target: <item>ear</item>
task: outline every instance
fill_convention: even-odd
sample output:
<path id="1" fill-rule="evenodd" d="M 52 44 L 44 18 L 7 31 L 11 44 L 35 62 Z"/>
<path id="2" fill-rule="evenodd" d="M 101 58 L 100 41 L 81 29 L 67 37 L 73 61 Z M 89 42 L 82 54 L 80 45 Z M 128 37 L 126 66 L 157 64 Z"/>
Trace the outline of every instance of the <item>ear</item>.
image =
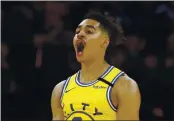
<path id="1" fill-rule="evenodd" d="M 107 48 L 109 44 L 109 39 L 106 39 L 104 42 L 104 46 Z"/>
<path id="2" fill-rule="evenodd" d="M 107 48 L 109 44 L 109 38 L 107 36 L 103 41 L 102 45 L 100 46 L 103 48 Z"/>

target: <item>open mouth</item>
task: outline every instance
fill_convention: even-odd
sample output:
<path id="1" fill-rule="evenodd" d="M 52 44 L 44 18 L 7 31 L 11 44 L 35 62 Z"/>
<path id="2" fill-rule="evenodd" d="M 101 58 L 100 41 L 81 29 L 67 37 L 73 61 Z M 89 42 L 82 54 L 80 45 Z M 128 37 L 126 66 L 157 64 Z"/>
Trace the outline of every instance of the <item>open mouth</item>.
<path id="1" fill-rule="evenodd" d="M 83 43 L 79 43 L 78 45 L 77 43 L 77 53 L 78 55 L 82 55 L 83 53 L 83 51 L 85 47 Z"/>

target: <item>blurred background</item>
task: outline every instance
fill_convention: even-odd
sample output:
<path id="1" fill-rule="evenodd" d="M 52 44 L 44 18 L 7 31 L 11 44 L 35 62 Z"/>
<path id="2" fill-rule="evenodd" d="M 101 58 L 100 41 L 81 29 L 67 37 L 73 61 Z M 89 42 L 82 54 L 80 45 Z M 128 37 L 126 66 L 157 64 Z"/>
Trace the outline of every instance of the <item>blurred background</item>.
<path id="1" fill-rule="evenodd" d="M 140 114 L 140 118 L 143 120 L 151 119 L 158 120 L 174 120 L 174 2 L 153 2 L 149 1 L 143 2 L 121 2 L 117 1 L 109 2 L 55 2 L 32 2 L 14 2 L 2 1 L 1 4 L 1 53 L 2 107 L 2 120 L 6 121 L 27 119 L 31 121 L 45 119 L 51 120 L 51 113 L 50 102 L 52 90 L 56 84 L 65 79 L 76 72 L 80 67 L 76 60 L 72 44 L 75 28 L 79 24 L 86 13 L 93 11 L 99 11 L 106 15 L 112 16 L 112 19 L 122 25 L 126 39 L 122 45 L 113 45 L 112 49 L 110 47 L 109 58 L 110 63 L 126 72 L 131 77 L 136 80 L 140 88 L 142 99 Z"/>

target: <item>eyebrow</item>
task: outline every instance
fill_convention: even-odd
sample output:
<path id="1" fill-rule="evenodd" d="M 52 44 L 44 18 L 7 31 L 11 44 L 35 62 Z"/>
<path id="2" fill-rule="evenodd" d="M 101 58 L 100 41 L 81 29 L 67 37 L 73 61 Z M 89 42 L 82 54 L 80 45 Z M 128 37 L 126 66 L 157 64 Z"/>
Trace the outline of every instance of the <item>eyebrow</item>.
<path id="1" fill-rule="evenodd" d="M 86 25 L 85 27 L 94 29 L 95 31 L 96 29 L 94 26 L 90 25 Z M 81 28 L 83 26 L 81 25 L 80 25 L 76 28 Z"/>

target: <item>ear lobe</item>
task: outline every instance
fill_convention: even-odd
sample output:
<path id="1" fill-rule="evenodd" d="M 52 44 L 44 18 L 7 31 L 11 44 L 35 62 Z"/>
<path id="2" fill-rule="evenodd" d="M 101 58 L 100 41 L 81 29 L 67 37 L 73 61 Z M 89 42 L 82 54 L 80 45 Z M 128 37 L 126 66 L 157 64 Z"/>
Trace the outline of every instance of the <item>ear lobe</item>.
<path id="1" fill-rule="evenodd" d="M 109 40 L 105 40 L 104 44 L 106 48 L 109 44 Z"/>
<path id="2" fill-rule="evenodd" d="M 106 48 L 109 44 L 109 40 L 105 40 L 101 46 L 102 48 Z"/>

